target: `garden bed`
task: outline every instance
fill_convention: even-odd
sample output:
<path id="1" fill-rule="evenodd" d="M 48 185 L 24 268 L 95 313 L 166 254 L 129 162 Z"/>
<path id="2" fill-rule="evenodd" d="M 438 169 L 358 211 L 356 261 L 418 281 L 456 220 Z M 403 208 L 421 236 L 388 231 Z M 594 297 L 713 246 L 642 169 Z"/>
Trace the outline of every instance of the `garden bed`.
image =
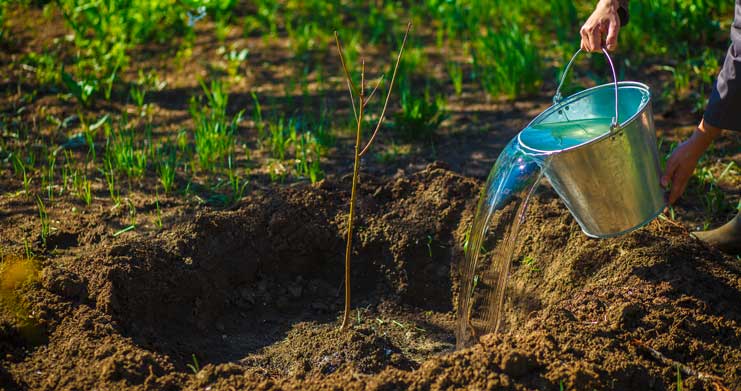
<path id="1" fill-rule="evenodd" d="M 554 192 L 545 185 L 534 197 L 521 233 L 517 260 L 526 256 L 536 261 L 515 265 L 510 281 L 519 298 L 528 298 L 527 320 L 510 326 L 507 333 L 483 336 L 479 345 L 453 353 L 457 263 L 480 183 L 435 164 L 420 171 L 383 178 L 365 175 L 361 178 L 358 229 L 353 266 L 353 321 L 350 330 L 339 331 L 345 220 L 349 177 L 287 187 L 271 186 L 250 194 L 229 211 L 204 211 L 154 235 L 123 235 L 102 241 L 81 231 L 66 232 L 67 248 L 58 257 L 36 262 L 37 274 L 20 290 L 26 318 L 4 310 L 0 325 L 0 347 L 3 351 L 0 382 L 7 389 L 352 389 L 446 389 L 464 387 L 479 389 L 675 389 L 679 375 L 686 389 L 741 388 L 741 310 L 741 268 L 738 261 L 701 245 L 677 224 L 661 220 L 622 238 L 599 240 L 586 238 Z M 678 374 L 677 363 L 706 377 Z"/>

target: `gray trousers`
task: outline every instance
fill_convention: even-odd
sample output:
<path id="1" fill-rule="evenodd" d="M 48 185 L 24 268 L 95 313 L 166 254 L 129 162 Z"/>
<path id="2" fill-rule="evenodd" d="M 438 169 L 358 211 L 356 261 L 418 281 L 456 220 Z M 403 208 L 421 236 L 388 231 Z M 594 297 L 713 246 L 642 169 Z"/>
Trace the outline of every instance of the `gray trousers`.
<path id="1" fill-rule="evenodd" d="M 704 116 L 705 122 L 718 128 L 741 131 L 741 0 L 736 0 L 734 20 L 731 28 L 730 37 L 732 42 L 728 50 L 723 64 L 712 91 Z"/>

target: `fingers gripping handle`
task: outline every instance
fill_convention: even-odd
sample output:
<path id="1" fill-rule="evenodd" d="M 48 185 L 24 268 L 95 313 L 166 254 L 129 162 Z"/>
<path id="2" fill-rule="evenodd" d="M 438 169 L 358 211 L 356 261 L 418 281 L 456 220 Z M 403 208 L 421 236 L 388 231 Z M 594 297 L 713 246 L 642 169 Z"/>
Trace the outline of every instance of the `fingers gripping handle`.
<path id="1" fill-rule="evenodd" d="M 606 49 L 602 47 L 602 51 L 606 57 L 610 66 L 612 73 L 614 85 L 615 105 L 615 114 L 612 119 L 611 130 L 612 134 L 617 131 L 619 127 L 618 110 L 618 83 L 615 68 L 613 62 Z M 572 66 L 573 63 L 576 58 L 582 51 L 580 48 L 572 57 L 565 68 L 553 99 L 554 104 L 558 103 L 562 100 L 561 89 L 565 81 L 567 75 Z"/>

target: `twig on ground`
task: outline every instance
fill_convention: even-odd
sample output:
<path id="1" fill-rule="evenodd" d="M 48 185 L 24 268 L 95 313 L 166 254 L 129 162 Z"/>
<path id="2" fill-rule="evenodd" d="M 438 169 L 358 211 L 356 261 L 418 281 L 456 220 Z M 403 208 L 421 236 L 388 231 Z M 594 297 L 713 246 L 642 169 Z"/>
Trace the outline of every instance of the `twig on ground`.
<path id="1" fill-rule="evenodd" d="M 634 339 L 630 342 L 635 346 L 639 347 L 650 353 L 651 356 L 665 365 L 678 368 L 680 372 L 687 376 L 694 376 L 706 384 L 710 384 L 714 387 L 716 391 L 731 391 L 722 384 L 720 379 L 716 376 L 697 371 L 682 363 L 676 361 L 667 357 L 660 352 L 652 348 L 645 343 L 637 339 Z"/>

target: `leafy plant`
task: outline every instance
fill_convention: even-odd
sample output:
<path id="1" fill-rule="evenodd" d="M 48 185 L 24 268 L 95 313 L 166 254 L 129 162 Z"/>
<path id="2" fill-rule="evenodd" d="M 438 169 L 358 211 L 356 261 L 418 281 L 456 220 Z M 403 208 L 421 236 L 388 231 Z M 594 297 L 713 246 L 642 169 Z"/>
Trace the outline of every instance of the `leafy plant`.
<path id="1" fill-rule="evenodd" d="M 70 74 L 62 70 L 62 80 L 68 91 L 84 106 L 88 106 L 91 102 L 92 95 L 98 90 L 98 79 L 85 78 L 78 81 L 74 80 Z"/>

